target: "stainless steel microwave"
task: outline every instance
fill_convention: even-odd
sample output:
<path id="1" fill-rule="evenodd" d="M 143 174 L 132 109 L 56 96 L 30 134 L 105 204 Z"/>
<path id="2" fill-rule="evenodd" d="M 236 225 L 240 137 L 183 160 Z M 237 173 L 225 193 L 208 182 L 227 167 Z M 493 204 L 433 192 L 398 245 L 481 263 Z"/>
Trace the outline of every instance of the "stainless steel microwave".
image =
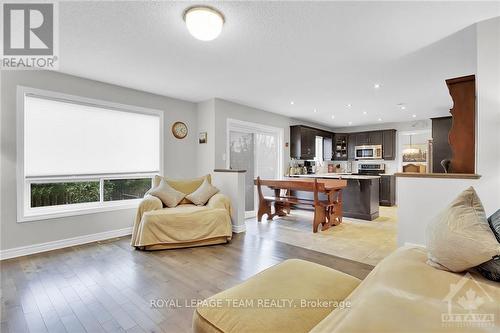
<path id="1" fill-rule="evenodd" d="M 382 145 L 366 145 L 364 146 L 355 146 L 355 159 L 359 160 L 366 159 L 382 159 Z"/>

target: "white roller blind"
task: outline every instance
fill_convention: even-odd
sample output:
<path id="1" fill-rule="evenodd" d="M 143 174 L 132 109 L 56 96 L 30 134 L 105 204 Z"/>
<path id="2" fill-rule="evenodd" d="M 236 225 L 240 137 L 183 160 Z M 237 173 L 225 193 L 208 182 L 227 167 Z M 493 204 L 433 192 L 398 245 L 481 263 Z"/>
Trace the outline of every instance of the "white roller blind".
<path id="1" fill-rule="evenodd" d="M 24 121 L 24 149 L 25 173 L 26 177 L 41 176 L 128 173 L 147 172 L 158 172 L 160 164 L 160 117 L 156 115 L 129 112 L 88 105 L 31 96 L 25 96 Z"/>

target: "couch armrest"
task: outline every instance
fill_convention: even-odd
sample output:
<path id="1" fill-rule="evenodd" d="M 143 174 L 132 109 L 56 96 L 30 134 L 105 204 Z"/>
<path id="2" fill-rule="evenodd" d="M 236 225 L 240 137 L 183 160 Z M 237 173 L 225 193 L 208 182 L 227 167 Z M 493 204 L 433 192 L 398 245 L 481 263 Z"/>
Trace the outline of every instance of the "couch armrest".
<path id="1" fill-rule="evenodd" d="M 163 205 L 162 201 L 158 198 L 150 195 L 146 195 L 142 200 L 139 205 L 137 211 L 135 220 L 132 233 L 131 245 L 135 247 L 135 242 L 137 238 L 138 229 L 142 219 L 142 217 L 145 212 L 162 209 Z"/>
<path id="2" fill-rule="evenodd" d="M 163 208 L 163 204 L 161 200 L 157 197 L 150 195 L 146 195 L 142 200 L 139 205 L 138 210 L 141 214 L 145 212 L 154 210 L 161 209 Z"/>
<path id="3" fill-rule="evenodd" d="M 216 194 L 210 198 L 206 205 L 209 208 L 221 208 L 226 209 L 231 215 L 231 201 L 229 197 L 221 193 Z"/>

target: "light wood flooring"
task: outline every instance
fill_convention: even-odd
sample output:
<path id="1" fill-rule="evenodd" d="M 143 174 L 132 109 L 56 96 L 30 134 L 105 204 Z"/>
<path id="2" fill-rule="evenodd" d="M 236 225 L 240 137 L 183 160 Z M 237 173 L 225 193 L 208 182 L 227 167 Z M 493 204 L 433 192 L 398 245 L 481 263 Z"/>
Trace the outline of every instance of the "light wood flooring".
<path id="1" fill-rule="evenodd" d="M 190 332 L 193 308 L 183 306 L 185 300 L 205 298 L 237 284 L 258 272 L 289 258 L 300 258 L 326 265 L 363 279 L 373 267 L 368 265 L 246 233 L 236 235 L 230 244 L 186 249 L 146 252 L 133 250 L 129 245 L 129 237 L 68 248 L 0 262 L 1 282 L 1 310 L 0 329 L 1 333 L 46 332 Z M 153 308 L 150 301 L 156 299 L 168 300 L 173 299 L 180 301 L 181 307 L 171 307 Z"/>
<path id="2" fill-rule="evenodd" d="M 343 217 L 343 223 L 323 232 L 313 233 L 312 226 L 313 212 L 306 210 L 292 210 L 290 215 L 283 217 L 276 217 L 271 221 L 266 221 L 265 216 L 260 224 L 254 217 L 246 220 L 247 233 L 255 235 L 263 238 L 270 239 L 337 256 L 372 265 L 376 265 L 380 261 L 397 248 L 397 207 L 380 207 L 380 217 L 372 221 L 366 221 Z"/>

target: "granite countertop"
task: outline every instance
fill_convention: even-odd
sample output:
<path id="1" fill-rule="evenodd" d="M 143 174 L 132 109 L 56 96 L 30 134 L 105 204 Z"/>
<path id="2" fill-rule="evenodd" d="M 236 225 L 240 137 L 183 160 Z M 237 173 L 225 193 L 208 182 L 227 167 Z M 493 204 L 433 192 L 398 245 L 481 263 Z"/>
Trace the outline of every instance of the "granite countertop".
<path id="1" fill-rule="evenodd" d="M 370 175 L 357 175 L 341 173 L 325 173 L 323 174 L 318 174 L 296 175 L 290 175 L 290 177 L 314 178 L 318 178 L 345 179 L 358 179 L 356 180 L 365 179 L 376 179 L 380 178 L 380 176 Z"/>

